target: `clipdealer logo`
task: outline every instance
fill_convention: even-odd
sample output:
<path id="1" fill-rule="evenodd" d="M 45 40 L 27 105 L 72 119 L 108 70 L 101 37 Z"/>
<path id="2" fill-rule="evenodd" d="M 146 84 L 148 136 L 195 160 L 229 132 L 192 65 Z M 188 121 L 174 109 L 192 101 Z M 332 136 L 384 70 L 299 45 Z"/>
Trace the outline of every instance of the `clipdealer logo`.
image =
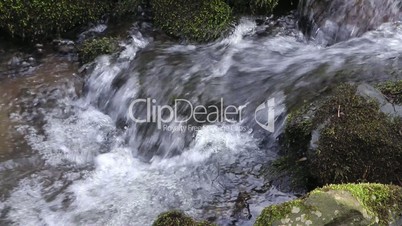
<path id="1" fill-rule="evenodd" d="M 132 101 L 129 107 L 128 116 L 133 122 L 141 124 L 142 123 L 155 123 L 158 129 L 163 129 L 164 125 L 172 123 L 181 124 L 190 121 L 202 124 L 207 123 L 211 124 L 218 123 L 226 123 L 233 124 L 242 122 L 244 117 L 245 117 L 244 112 L 248 104 L 239 106 L 233 105 L 229 105 L 225 106 L 223 98 L 221 98 L 219 105 L 194 105 L 189 100 L 183 99 L 176 99 L 173 105 L 158 105 L 156 99 L 148 98 L 143 99 L 137 99 Z M 271 98 L 257 107 L 254 112 L 254 118 L 256 122 L 260 127 L 269 132 L 275 132 L 275 98 Z M 142 117 L 135 114 L 135 109 L 140 107 L 146 110 L 146 115 Z M 189 109 L 187 115 L 180 115 L 178 111 L 184 108 Z"/>

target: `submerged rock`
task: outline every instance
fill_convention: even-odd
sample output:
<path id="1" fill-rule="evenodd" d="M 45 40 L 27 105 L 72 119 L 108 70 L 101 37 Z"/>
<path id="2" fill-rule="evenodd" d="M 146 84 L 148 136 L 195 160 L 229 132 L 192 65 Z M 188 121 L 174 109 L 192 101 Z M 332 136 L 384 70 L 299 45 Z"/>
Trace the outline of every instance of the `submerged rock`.
<path id="1" fill-rule="evenodd" d="M 400 21 L 402 14 L 402 2 L 399 0 L 366 1 L 352 0 L 301 0 L 299 4 L 300 22 L 300 27 L 305 34 L 320 43 L 325 45 L 329 45 L 355 37 L 362 35 L 364 32 L 375 29 L 384 22 Z"/>
<path id="2" fill-rule="evenodd" d="M 255 226 L 300 225 L 314 226 L 335 225 L 400 225 L 402 217 L 402 188 L 397 186 L 384 185 L 380 184 L 346 184 L 342 185 L 330 185 L 310 192 L 306 197 L 274 206 L 266 207 L 256 221 Z"/>
<path id="3" fill-rule="evenodd" d="M 311 188 L 321 184 L 356 182 L 361 181 L 398 184 L 401 180 L 402 170 L 402 121 L 400 117 L 393 117 L 383 111 L 377 99 L 378 93 L 369 92 L 361 86 L 342 85 L 329 97 L 324 101 L 305 106 L 292 113 L 288 119 L 284 137 L 284 157 L 276 163 L 283 169 L 291 171 L 296 181 Z"/>

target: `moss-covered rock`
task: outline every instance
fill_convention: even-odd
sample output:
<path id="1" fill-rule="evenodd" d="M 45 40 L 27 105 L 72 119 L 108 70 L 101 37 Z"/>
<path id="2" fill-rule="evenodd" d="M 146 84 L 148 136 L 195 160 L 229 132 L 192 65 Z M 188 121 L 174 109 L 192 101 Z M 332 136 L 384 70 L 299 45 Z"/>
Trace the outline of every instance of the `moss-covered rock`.
<path id="1" fill-rule="evenodd" d="M 312 191 L 304 198 L 265 208 L 256 221 L 255 226 L 298 225 L 322 226 L 329 225 L 399 225 L 395 222 L 400 222 L 402 214 L 402 187 L 378 184 L 344 184 L 342 185 L 331 185 Z"/>
<path id="2" fill-rule="evenodd" d="M 215 39 L 221 36 L 226 31 L 227 31 L 232 20 L 231 8 L 224 2 L 220 0 L 150 0 L 154 15 L 155 24 L 170 35 L 177 37 L 180 37 L 195 41 L 203 42 Z"/>
<path id="3" fill-rule="evenodd" d="M 62 33 L 71 29 L 78 25 L 85 24 L 89 22 L 98 20 L 103 14 L 109 10 L 110 6 L 109 2 L 106 0 L 63 0 L 56 1 L 52 0 L 34 0 L 30 1 L 20 0 L 6 0 L 0 2 L 0 27 L 12 35 L 20 37 L 28 41 L 33 41 L 48 37 L 53 37 L 58 34 Z"/>
<path id="4" fill-rule="evenodd" d="M 402 80 L 397 80 L 399 81 L 391 81 L 383 83 L 378 86 L 379 90 L 385 95 L 390 102 L 400 105 L 402 104 Z"/>
<path id="5" fill-rule="evenodd" d="M 284 157 L 279 161 L 283 168 L 287 168 L 293 171 L 294 176 L 298 179 L 307 183 L 313 181 L 318 183 L 313 186 L 335 183 L 362 182 L 398 183 L 402 174 L 402 135 L 401 131 L 402 125 L 400 118 L 394 118 L 380 111 L 379 104 L 374 100 L 358 95 L 356 87 L 351 85 L 342 85 L 328 98 L 324 101 L 304 107 L 290 116 L 285 130 L 284 147 Z"/>
<path id="6" fill-rule="evenodd" d="M 140 0 L 117 0 L 115 4 L 114 3 L 113 8 L 111 11 L 112 16 L 116 18 L 119 18 L 126 15 L 136 15 L 136 14 L 138 10 L 138 6 L 144 1 Z"/>
<path id="7" fill-rule="evenodd" d="M 164 213 L 160 214 L 153 224 L 153 226 L 214 226 L 206 221 L 198 222 L 194 220 L 190 217 L 179 211 L 171 211 Z"/>
<path id="8" fill-rule="evenodd" d="M 98 38 L 87 40 L 80 46 L 79 51 L 79 56 L 82 64 L 83 63 L 87 63 L 92 61 L 98 56 L 106 54 L 111 54 L 119 50 L 118 41 L 114 38 L 104 37 L 102 38 Z"/>
<path id="9" fill-rule="evenodd" d="M 232 7 L 233 7 L 234 11 L 238 13 L 244 13 L 263 14 L 267 14 L 272 12 L 274 8 L 278 5 L 279 0 L 226 0 L 227 3 Z"/>

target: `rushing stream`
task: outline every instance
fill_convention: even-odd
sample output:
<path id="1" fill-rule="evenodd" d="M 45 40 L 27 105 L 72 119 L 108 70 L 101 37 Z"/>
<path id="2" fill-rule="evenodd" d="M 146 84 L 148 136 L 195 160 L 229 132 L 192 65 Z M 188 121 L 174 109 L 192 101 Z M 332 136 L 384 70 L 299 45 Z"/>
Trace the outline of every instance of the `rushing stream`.
<path id="1" fill-rule="evenodd" d="M 251 225 L 264 207 L 295 198 L 287 183 L 279 183 L 266 170 L 277 155 L 277 139 L 282 129 L 287 110 L 306 101 L 317 98 L 341 82 L 375 82 L 395 77 L 400 67 L 400 56 L 402 52 L 402 24 L 389 23 L 360 37 L 328 47 L 324 47 L 307 41 L 297 29 L 293 20 L 288 20 L 273 27 L 269 22 L 258 26 L 253 19 L 243 18 L 230 36 L 209 44 L 190 45 L 154 38 L 134 25 L 130 32 L 130 38 L 121 44 L 125 50 L 113 56 L 100 56 L 90 68 L 81 94 L 81 78 L 71 75 L 78 70 L 75 66 L 64 65 L 46 68 L 46 62 L 29 77 L 3 79 L 0 83 L 0 155 L 0 224 L 37 225 L 150 225 L 159 213 L 172 209 L 180 209 L 192 216 L 213 221 L 220 225 Z M 218 104 L 242 106 L 247 104 L 243 120 L 231 128 L 228 123 L 200 124 L 189 122 L 185 125 L 200 126 L 198 131 L 169 131 L 158 129 L 155 123 L 135 124 L 127 115 L 131 101 L 138 98 L 154 98 L 158 104 L 168 104 L 179 97 L 195 104 Z M 276 131 L 272 133 L 263 130 L 254 120 L 254 110 L 269 98 L 275 98 Z M 238 207 L 239 194 L 248 193 L 247 201 L 252 216 L 249 220 L 246 208 Z M 145 116 L 147 108 L 142 105 L 134 110 L 137 115 Z M 189 110 L 183 106 L 178 113 L 183 117 Z M 178 124 L 169 123 L 172 128 Z"/>

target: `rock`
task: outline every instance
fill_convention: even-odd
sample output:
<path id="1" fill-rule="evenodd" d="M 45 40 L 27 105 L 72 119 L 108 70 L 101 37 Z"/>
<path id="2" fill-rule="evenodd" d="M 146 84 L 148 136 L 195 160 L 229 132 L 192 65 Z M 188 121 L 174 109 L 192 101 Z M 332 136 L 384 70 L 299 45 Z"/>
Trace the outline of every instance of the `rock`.
<path id="1" fill-rule="evenodd" d="M 153 224 L 153 226 L 213 226 L 213 225 L 209 223 L 204 221 L 202 222 L 198 222 L 194 220 L 190 217 L 179 211 L 168 211 L 170 212 L 163 213 L 159 215 Z"/>
<path id="2" fill-rule="evenodd" d="M 18 56 L 13 56 L 8 62 L 7 64 L 11 67 L 16 67 L 20 65 L 21 65 L 22 62 L 22 58 Z"/>
<path id="3" fill-rule="evenodd" d="M 383 98 L 382 94 L 366 85 L 362 85 L 358 87 L 351 85 L 341 85 L 328 97 L 324 100 L 319 100 L 312 104 L 303 106 L 290 114 L 286 125 L 282 152 L 283 156 L 278 162 L 279 167 L 291 172 L 297 184 L 310 188 L 331 183 L 350 183 L 362 181 L 381 183 L 400 183 L 400 175 L 402 175 L 402 136 L 402 119 L 397 117 L 400 113 L 391 110 Z M 307 161 L 298 162 L 305 157 Z"/>
<path id="4" fill-rule="evenodd" d="M 55 39 L 57 40 L 53 40 L 53 44 L 55 48 L 56 51 L 62 54 L 67 54 L 74 53 L 76 51 L 75 47 L 75 43 L 73 41 L 69 40 L 61 40 Z"/>
<path id="5" fill-rule="evenodd" d="M 345 184 L 343 185 L 330 185 L 310 192 L 306 197 L 278 205 L 265 208 L 256 221 L 255 226 L 303 225 L 319 226 L 334 225 L 340 226 L 355 225 L 393 225 L 397 226 L 402 217 L 402 187 L 378 184 Z"/>
<path id="6" fill-rule="evenodd" d="M 84 41 L 84 42 L 79 48 L 79 56 L 82 63 L 87 63 L 92 61 L 98 56 L 105 54 L 111 54 L 118 51 L 119 49 L 118 43 L 116 39 L 114 38 L 102 37 L 104 38 L 97 38 L 89 40 Z"/>
<path id="7" fill-rule="evenodd" d="M 271 14 L 276 7 L 277 7 L 280 2 L 284 3 L 286 4 L 281 4 L 281 8 L 282 8 L 289 2 L 285 2 L 289 0 L 227 0 L 226 2 L 231 6 L 236 13 L 243 14 L 247 14 L 266 15 Z"/>
<path id="8" fill-rule="evenodd" d="M 398 0 L 366 1 L 354 0 L 300 0 L 299 5 L 299 10 L 300 18 L 299 25 L 303 32 L 309 37 L 324 45 L 331 45 L 338 42 L 347 40 L 361 35 L 367 31 L 375 29 L 380 25 L 385 22 L 397 21 L 401 19 L 402 13 L 402 2 Z"/>
<path id="9" fill-rule="evenodd" d="M 231 9 L 227 4 L 220 0 L 151 0 L 151 6 L 154 12 L 154 16 L 155 24 L 169 35 L 176 37 L 187 39 L 192 41 L 203 42 L 213 40 L 221 36 L 224 32 L 229 30 L 232 19 L 232 13 Z"/>
<path id="10" fill-rule="evenodd" d="M 364 97 L 369 98 L 376 100 L 379 104 L 380 108 L 381 111 L 386 114 L 395 117 L 402 117 L 402 106 L 393 104 L 388 100 L 392 100 L 391 97 L 388 97 L 382 93 L 381 89 L 382 87 L 383 91 L 387 93 L 387 88 L 385 84 L 381 86 L 380 85 L 380 90 L 377 89 L 367 84 L 362 84 L 357 87 L 357 94 Z M 389 91 L 389 95 L 392 95 L 393 91 Z M 399 92 L 402 92 L 402 85 L 400 88 Z M 400 103 L 397 97 L 397 103 Z M 399 91 L 395 91 L 396 94 Z"/>
<path id="11" fill-rule="evenodd" d="M 92 1 L 94 0 L 79 0 L 63 1 L 43 0 L 41 1 L 3 1 L 0 5 L 0 28 L 13 35 L 22 39 L 29 41 L 43 40 L 45 38 L 54 37 L 74 28 L 79 25 L 86 24 L 93 21 L 97 21 L 105 13 L 110 10 L 110 2 L 107 0 Z"/>
<path id="12" fill-rule="evenodd" d="M 391 103 L 399 105 L 402 105 L 402 80 L 397 80 L 399 81 L 390 81 L 380 84 L 378 88 L 386 97 L 386 99 L 390 101 Z"/>

